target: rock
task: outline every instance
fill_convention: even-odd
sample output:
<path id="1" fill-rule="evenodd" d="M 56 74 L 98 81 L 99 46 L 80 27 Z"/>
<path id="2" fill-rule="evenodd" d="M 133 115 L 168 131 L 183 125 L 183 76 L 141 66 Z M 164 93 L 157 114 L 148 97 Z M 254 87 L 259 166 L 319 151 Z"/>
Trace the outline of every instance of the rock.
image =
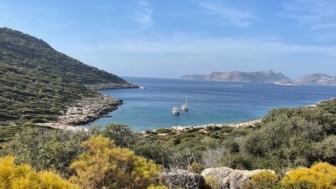
<path id="1" fill-rule="evenodd" d="M 203 186 L 205 182 L 203 177 L 199 174 L 190 172 L 186 170 L 180 169 L 172 169 L 168 170 L 165 170 L 163 173 L 163 181 L 167 183 L 173 187 L 180 187 L 184 189 L 201 189 Z"/>
<path id="2" fill-rule="evenodd" d="M 250 180 L 252 175 L 260 172 L 265 170 L 255 170 L 251 171 L 245 170 L 235 170 L 231 172 L 227 180 L 229 183 L 229 188 L 232 189 L 240 189 L 241 184 L 242 184 Z"/>
<path id="3" fill-rule="evenodd" d="M 248 171 L 250 170 L 236 170 L 226 167 L 221 167 L 219 168 L 209 168 L 202 171 L 201 175 L 205 178 L 210 177 L 210 176 L 217 179 L 218 181 L 218 185 L 220 189 L 240 189 L 242 184 L 250 180 L 252 175 L 263 171 L 269 171 L 275 174 L 275 172 L 271 170 L 264 170 L 264 169 Z"/>
<path id="4" fill-rule="evenodd" d="M 82 99 L 82 100 L 78 102 L 72 107 L 68 107 L 67 111 L 63 115 L 58 117 L 58 123 L 64 125 L 76 125 L 88 123 L 93 121 L 103 116 L 116 109 L 117 109 L 117 106 L 122 104 L 121 100 L 114 99 L 114 98 L 107 95 L 100 94 L 99 96 L 95 97 Z"/>
<path id="5" fill-rule="evenodd" d="M 232 171 L 234 171 L 234 170 L 228 167 L 221 167 L 219 168 L 210 168 L 203 170 L 201 174 L 204 178 L 211 177 L 216 178 L 218 181 L 218 185 L 224 187 L 220 187 L 222 188 L 226 188 L 224 186 L 227 186 L 228 184 L 228 182 L 226 178 L 228 178 Z"/>

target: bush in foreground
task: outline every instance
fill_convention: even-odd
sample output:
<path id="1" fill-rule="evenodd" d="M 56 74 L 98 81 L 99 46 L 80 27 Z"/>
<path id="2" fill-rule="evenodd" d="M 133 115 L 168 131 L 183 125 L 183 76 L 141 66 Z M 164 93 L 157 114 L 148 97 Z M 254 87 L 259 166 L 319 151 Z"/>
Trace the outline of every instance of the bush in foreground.
<path id="1" fill-rule="evenodd" d="M 70 167 L 72 169 L 76 172 L 76 176 L 71 176 L 70 181 L 83 187 L 84 188 L 123 188 L 127 189 L 136 188 L 146 188 L 155 183 L 160 174 L 161 168 L 152 161 L 138 156 L 135 156 L 133 152 L 125 148 L 116 147 L 114 142 L 101 136 L 93 136 L 89 141 L 81 143 L 85 151 L 85 152 L 79 156 L 78 160 L 72 163 Z"/>
<path id="2" fill-rule="evenodd" d="M 299 168 L 291 171 L 286 175 L 282 181 L 282 184 L 287 188 L 295 188 L 293 187 L 300 188 L 315 188 L 332 189 L 336 188 L 336 167 L 331 165 L 327 163 L 319 163 L 314 165 L 310 168 Z"/>
<path id="3" fill-rule="evenodd" d="M 16 163 L 21 164 L 23 163 L 28 164 L 38 171 L 45 170 L 51 170 L 57 173 L 63 177 L 67 178 L 71 175 L 71 171 L 69 170 L 69 166 L 74 159 L 83 152 L 83 148 L 80 146 L 81 142 L 88 140 L 90 138 L 90 134 L 84 132 L 75 132 L 60 130 L 56 130 L 52 129 L 35 127 L 36 128 L 25 128 L 20 132 L 15 135 L 9 143 L 5 145 L 4 155 L 11 155 L 16 157 Z"/>
<path id="4" fill-rule="evenodd" d="M 0 159 L 0 189 L 29 189 L 33 188 L 46 189 L 77 189 L 81 188 L 63 179 L 58 175 L 52 172 L 44 171 L 37 172 L 28 165 L 24 164 L 19 166 L 15 166 L 14 161 L 15 158 L 12 156 L 7 156 Z"/>

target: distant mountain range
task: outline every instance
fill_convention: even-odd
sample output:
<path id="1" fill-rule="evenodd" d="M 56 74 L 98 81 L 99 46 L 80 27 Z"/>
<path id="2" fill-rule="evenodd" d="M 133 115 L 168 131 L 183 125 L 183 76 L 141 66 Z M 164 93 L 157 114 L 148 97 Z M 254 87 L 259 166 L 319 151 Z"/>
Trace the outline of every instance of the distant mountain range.
<path id="1" fill-rule="evenodd" d="M 250 72 L 246 72 L 235 71 L 231 72 L 213 72 L 207 75 L 185 75 L 180 77 L 181 79 L 202 80 L 215 80 L 219 81 L 238 82 L 247 82 L 266 83 L 270 83 L 284 85 L 336 85 L 336 77 L 329 76 L 325 74 L 312 74 L 304 76 L 296 80 L 292 80 L 283 74 L 281 73 L 276 73 L 272 71 Z"/>

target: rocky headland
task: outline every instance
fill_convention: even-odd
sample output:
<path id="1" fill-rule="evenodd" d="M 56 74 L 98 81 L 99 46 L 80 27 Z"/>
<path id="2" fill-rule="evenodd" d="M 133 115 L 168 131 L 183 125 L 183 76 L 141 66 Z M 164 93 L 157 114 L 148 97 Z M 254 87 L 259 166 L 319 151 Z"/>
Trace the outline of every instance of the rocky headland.
<path id="1" fill-rule="evenodd" d="M 46 42 L 41 39 L 35 37 L 12 29 L 0 27 L 0 57 L 1 61 L 0 72 L 0 126 L 5 126 L 20 125 L 26 123 L 35 123 L 56 122 L 59 116 L 58 122 L 73 125 L 85 123 L 94 120 L 110 111 L 114 110 L 121 102 L 115 99 L 100 94 L 97 90 L 105 89 L 128 88 L 136 88 L 137 86 L 113 74 L 86 64 L 54 49 Z"/>
<path id="2" fill-rule="evenodd" d="M 67 109 L 62 115 L 58 117 L 58 119 L 56 123 L 60 125 L 76 125 L 85 124 L 93 121 L 107 114 L 112 111 L 117 109 L 118 105 L 120 105 L 123 103 L 122 100 L 118 100 L 110 96 L 102 94 L 101 94 L 96 97 L 89 98 L 85 98 L 80 101 L 77 101 L 74 106 L 71 106 L 67 108 Z"/>

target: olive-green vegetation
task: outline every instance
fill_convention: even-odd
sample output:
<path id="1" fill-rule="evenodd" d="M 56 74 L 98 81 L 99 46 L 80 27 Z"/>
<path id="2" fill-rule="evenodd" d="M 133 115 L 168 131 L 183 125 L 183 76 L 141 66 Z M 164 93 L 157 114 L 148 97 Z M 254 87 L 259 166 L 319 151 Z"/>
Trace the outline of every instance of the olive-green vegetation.
<path id="1" fill-rule="evenodd" d="M 47 171 L 57 173 L 58 177 L 65 179 L 84 188 L 146 188 L 150 186 L 161 188 L 165 188 L 159 185 L 159 177 L 161 166 L 154 163 L 154 161 L 137 155 L 131 150 L 120 146 L 136 146 L 134 142 L 128 143 L 125 139 L 125 143 L 115 143 L 113 138 L 130 137 L 126 133 L 136 137 L 136 133 L 130 132 L 129 127 L 118 124 L 113 124 L 102 130 L 96 126 L 88 131 L 81 131 L 75 132 L 37 127 L 28 127 L 19 132 L 8 142 L 3 147 L 0 153 L 4 158 L 15 157 L 15 163 L 18 165 L 29 165 L 29 170 L 43 172 Z M 0 173 L 0 184 L 2 182 Z M 5 180 L 4 182 L 9 183 L 9 181 Z M 49 187 L 53 189 L 58 187 Z"/>
<path id="2" fill-rule="evenodd" d="M 0 152 L 4 156 L 16 156 L 16 164 L 29 164 L 36 171 L 53 171 L 66 179 L 71 177 L 70 181 L 84 187 L 88 184 L 94 188 L 111 187 L 128 187 L 139 186 L 139 188 L 153 187 L 158 184 L 157 179 L 151 180 L 152 174 L 157 175 L 158 168 L 153 162 L 167 168 L 183 168 L 195 172 L 201 172 L 203 168 L 226 166 L 233 168 L 248 169 L 255 169 L 259 168 L 276 170 L 278 175 L 263 172 L 253 177 L 252 181 L 246 184 L 246 188 L 303 188 L 307 187 L 316 188 L 321 184 L 327 184 L 327 188 L 335 187 L 335 181 L 333 176 L 335 168 L 336 148 L 335 130 L 336 116 L 333 110 L 336 99 L 320 103 L 314 107 L 284 108 L 271 110 L 262 120 L 259 124 L 239 128 L 210 126 L 203 128 L 190 128 L 179 131 L 171 129 L 159 129 L 155 131 L 147 131 L 143 133 L 133 132 L 127 125 L 117 124 L 110 124 L 104 128 L 94 127 L 85 132 L 73 132 L 35 127 L 37 128 L 28 127 L 15 135 L 12 140 L 5 144 Z M 328 164 L 318 164 L 309 169 L 302 169 L 294 170 L 284 177 L 284 172 L 296 167 L 310 167 L 317 162 L 324 162 Z M 218 187 L 215 180 L 207 178 L 205 187 L 212 188 Z M 315 174 L 316 180 L 307 183 L 311 174 L 304 174 L 305 170 Z M 113 173 L 115 175 L 124 175 L 127 180 L 106 176 Z M 122 172 L 126 170 L 133 170 L 128 172 Z M 164 188 L 162 185 L 157 188 Z M 108 167 L 103 169 L 98 168 Z"/>
<path id="3" fill-rule="evenodd" d="M 267 115 L 262 118 L 262 122 L 258 124 L 239 128 L 209 126 L 205 128 L 190 128 L 178 132 L 172 129 L 159 129 L 155 131 L 147 131 L 145 137 L 147 140 L 161 145 L 163 150 L 169 149 L 171 155 L 169 161 L 176 157 L 180 158 L 180 162 L 185 160 L 184 168 L 190 168 L 193 162 L 201 163 L 203 168 L 225 166 L 238 169 L 257 169 L 264 168 L 282 171 L 291 167 L 304 166 L 308 167 L 316 163 L 321 161 L 336 165 L 336 116 L 335 112 L 336 106 L 336 99 L 326 101 L 322 102 L 313 107 L 283 108 L 271 110 Z"/>
<path id="4" fill-rule="evenodd" d="M 29 122 L 45 122 L 55 120 L 62 110 L 63 112 L 67 106 L 84 97 L 93 97 L 99 93 L 85 87 L 85 84 L 107 83 L 124 84 L 128 82 L 114 75 L 90 66 L 84 64 L 55 50 L 42 40 L 17 31 L 6 28 L 0 28 L 0 126 L 5 126 L 19 124 Z M 18 128 L 12 128 L 13 131 Z"/>
<path id="5" fill-rule="evenodd" d="M 70 173 L 69 166 L 74 158 L 83 152 L 83 148 L 80 146 L 81 142 L 87 141 L 92 134 L 84 132 L 75 132 L 52 129 L 37 127 L 34 128 L 30 127 L 26 127 L 14 136 L 8 143 L 4 145 L 4 148 L 2 152 L 5 155 L 11 155 L 16 157 L 16 162 L 19 164 L 25 163 L 31 165 L 35 170 L 39 171 L 44 170 L 48 170 L 56 172 L 64 177 L 69 177 Z"/>
<path id="6" fill-rule="evenodd" d="M 262 118 L 262 123 L 239 128 L 210 126 L 203 128 L 196 127 L 182 130 L 166 129 L 159 129 L 142 133 L 134 132 L 126 125 L 118 124 L 110 124 L 104 128 L 94 127 L 88 131 L 74 132 L 44 128 L 34 125 L 37 122 L 46 122 L 54 120 L 65 108 L 81 98 L 95 96 L 99 93 L 85 87 L 85 84 L 107 83 L 128 84 L 116 76 L 89 66 L 56 51 L 43 41 L 17 31 L 0 27 L 0 127 L 0 142 L 7 142 L 0 145 L 0 170 L 0 188 L 13 188 L 29 183 L 28 187 L 43 188 L 41 180 L 50 179 L 57 182 L 45 182 L 47 188 L 56 188 L 60 185 L 74 187 L 66 179 L 85 188 L 116 188 L 166 188 L 156 181 L 161 166 L 165 168 L 181 168 L 200 173 L 204 168 L 225 166 L 237 169 L 271 169 L 277 171 L 280 176 L 269 173 L 259 173 L 245 187 L 259 188 L 335 188 L 336 142 L 336 99 L 321 102 L 312 107 L 284 108 L 272 110 Z M 207 178 L 207 187 L 214 188 L 218 187 L 214 178 Z M 300 168 L 293 170 L 285 177 L 283 172 L 300 166 L 312 168 Z M 324 164 L 314 164 L 317 162 L 327 162 Z"/>

